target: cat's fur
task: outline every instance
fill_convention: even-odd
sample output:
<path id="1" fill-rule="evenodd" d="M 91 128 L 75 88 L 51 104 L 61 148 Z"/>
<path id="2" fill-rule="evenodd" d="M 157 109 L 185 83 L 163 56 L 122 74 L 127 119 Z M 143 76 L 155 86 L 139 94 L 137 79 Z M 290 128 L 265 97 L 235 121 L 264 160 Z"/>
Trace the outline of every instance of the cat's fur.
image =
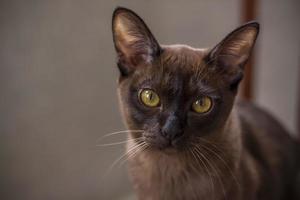
<path id="1" fill-rule="evenodd" d="M 238 86 L 243 76 L 244 66 L 249 57 L 255 42 L 260 26 L 255 22 L 245 24 L 231 33 L 213 49 L 197 49 L 182 45 L 163 46 L 159 44 L 145 24 L 134 12 L 124 8 L 117 8 L 113 15 L 113 36 L 116 50 L 118 54 L 118 66 L 121 72 L 118 91 L 122 110 L 128 128 L 134 130 L 144 130 L 143 133 L 133 132 L 128 136 L 132 139 L 142 137 L 142 141 L 138 140 L 132 140 L 128 144 L 128 149 L 143 142 L 147 148 L 136 152 L 129 160 L 129 170 L 138 198 L 142 200 L 219 200 L 223 199 L 232 200 L 274 200 L 297 199 L 295 195 L 297 163 L 296 158 L 296 144 L 281 125 L 268 114 L 251 104 L 235 102 Z M 161 99 L 161 106 L 156 108 L 147 108 L 139 102 L 138 93 L 141 88 L 150 88 L 156 91 Z M 204 95 L 213 98 L 213 108 L 208 114 L 197 114 L 191 111 L 191 103 Z M 168 137 L 161 132 L 167 132 Z"/>

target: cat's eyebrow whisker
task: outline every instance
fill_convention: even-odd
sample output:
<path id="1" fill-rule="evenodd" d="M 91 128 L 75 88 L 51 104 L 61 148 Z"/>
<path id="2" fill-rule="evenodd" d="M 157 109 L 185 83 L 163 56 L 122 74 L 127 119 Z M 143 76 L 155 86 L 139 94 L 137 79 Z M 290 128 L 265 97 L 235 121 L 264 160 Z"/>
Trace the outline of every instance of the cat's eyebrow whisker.
<path id="1" fill-rule="evenodd" d="M 110 143 L 102 144 L 95 145 L 97 146 L 102 147 L 108 146 L 112 146 L 126 143 L 132 141 L 138 141 L 144 137 L 137 137 L 139 138 L 128 139 L 124 141 Z"/>
<path id="2" fill-rule="evenodd" d="M 129 132 L 136 133 L 142 132 L 145 130 L 121 130 L 123 131 L 118 131 L 106 134 L 97 139 L 96 141 L 102 140 L 104 138 L 115 135 L 123 133 L 131 133 Z"/>

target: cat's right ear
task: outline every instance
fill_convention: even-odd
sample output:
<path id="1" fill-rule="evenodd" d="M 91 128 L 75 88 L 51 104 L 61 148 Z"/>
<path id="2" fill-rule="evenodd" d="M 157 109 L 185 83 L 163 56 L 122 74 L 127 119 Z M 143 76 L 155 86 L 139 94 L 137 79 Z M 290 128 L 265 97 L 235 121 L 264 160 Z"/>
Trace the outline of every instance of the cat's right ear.
<path id="1" fill-rule="evenodd" d="M 137 14 L 130 10 L 125 8 L 118 7 L 114 10 L 112 21 L 112 26 L 113 38 L 116 51 L 118 55 L 118 66 L 122 75 L 125 76 L 133 72 L 136 68 L 144 65 L 151 64 L 155 58 L 159 55 L 160 51 L 160 47 L 158 43 L 144 22 Z"/>

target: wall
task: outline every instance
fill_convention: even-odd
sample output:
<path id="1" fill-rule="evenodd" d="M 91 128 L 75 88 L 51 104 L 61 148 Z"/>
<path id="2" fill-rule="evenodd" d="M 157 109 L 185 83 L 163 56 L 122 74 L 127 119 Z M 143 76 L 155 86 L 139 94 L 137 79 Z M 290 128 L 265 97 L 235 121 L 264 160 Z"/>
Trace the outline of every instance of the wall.
<path id="1" fill-rule="evenodd" d="M 296 134 L 297 123 L 298 98 L 299 84 L 300 50 L 300 25 L 299 21 L 300 17 L 300 1 L 296 0 L 264 0 L 259 2 L 258 18 L 261 24 L 261 33 L 259 37 L 257 48 L 257 63 L 255 71 L 255 83 L 254 87 L 256 99 L 258 103 L 276 116 L 279 120 L 283 122 L 286 127 L 291 133 Z"/>

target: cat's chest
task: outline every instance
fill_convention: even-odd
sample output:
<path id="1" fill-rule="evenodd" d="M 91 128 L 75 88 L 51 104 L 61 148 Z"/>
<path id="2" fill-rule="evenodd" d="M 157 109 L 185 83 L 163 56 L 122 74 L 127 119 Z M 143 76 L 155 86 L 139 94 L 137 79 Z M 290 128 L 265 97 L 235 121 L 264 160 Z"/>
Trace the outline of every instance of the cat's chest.
<path id="1" fill-rule="evenodd" d="M 216 186 L 212 179 L 211 175 L 206 173 L 201 169 L 193 168 L 186 164 L 181 163 L 180 159 L 155 158 L 157 160 L 148 160 L 153 158 L 141 157 L 137 156 L 129 161 L 129 172 L 135 189 L 140 199 L 167 199 L 182 200 L 187 199 L 191 200 L 196 199 L 201 199 L 205 197 L 211 196 L 211 199 L 217 199 L 215 195 Z"/>

